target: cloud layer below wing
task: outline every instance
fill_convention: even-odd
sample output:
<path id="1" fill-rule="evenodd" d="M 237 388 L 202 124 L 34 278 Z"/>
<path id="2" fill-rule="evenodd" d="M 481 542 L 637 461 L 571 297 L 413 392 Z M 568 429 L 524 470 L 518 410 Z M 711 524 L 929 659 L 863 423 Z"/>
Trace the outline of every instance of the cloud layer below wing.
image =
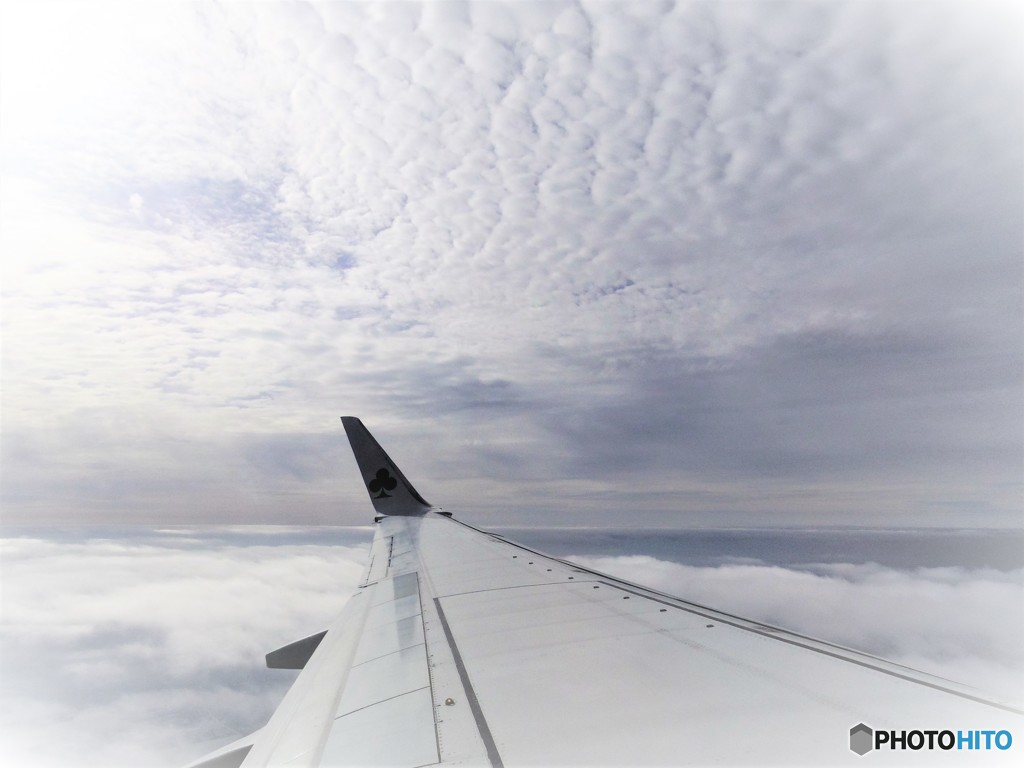
<path id="1" fill-rule="evenodd" d="M 6 766 L 178 766 L 263 725 L 294 678 L 293 673 L 263 668 L 264 653 L 324 628 L 357 586 L 367 554 L 369 530 L 241 528 L 231 530 L 111 531 L 104 533 L 8 537 L 2 541 L 4 587 L 0 663 L 0 758 Z M 863 552 L 856 562 L 799 567 L 755 561 L 699 567 L 643 555 L 580 557 L 582 563 L 701 602 L 876 654 L 998 693 L 1021 697 L 1024 671 L 1024 572 L 1019 568 L 895 568 L 869 563 L 870 552 Z"/>

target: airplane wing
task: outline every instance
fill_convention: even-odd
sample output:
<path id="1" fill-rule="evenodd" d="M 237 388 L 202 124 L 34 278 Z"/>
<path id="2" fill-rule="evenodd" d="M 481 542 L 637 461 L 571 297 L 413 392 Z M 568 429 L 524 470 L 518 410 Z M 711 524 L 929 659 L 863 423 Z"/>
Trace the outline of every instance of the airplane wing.
<path id="1" fill-rule="evenodd" d="M 1024 710 L 959 684 L 833 644 L 725 613 L 551 557 L 455 519 L 428 504 L 357 418 L 342 419 L 376 513 L 376 531 L 361 587 L 330 628 L 267 655 L 269 666 L 303 669 L 277 710 L 263 729 L 193 764 L 191 768 L 332 766 L 531 765 L 645 765 L 856 764 L 858 760 L 932 765 L 937 759 L 1013 761 L 1024 746 Z"/>

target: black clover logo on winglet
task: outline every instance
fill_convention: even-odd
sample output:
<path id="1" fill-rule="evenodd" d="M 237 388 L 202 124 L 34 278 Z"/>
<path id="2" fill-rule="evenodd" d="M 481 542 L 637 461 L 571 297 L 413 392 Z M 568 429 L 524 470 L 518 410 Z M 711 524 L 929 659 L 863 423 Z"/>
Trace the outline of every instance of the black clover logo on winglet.
<path id="1" fill-rule="evenodd" d="M 368 484 L 369 492 L 377 494 L 375 498 L 388 498 L 391 496 L 386 491 L 395 489 L 397 485 L 397 480 L 391 476 L 388 468 L 380 468 L 377 472 L 374 480 L 371 480 Z"/>

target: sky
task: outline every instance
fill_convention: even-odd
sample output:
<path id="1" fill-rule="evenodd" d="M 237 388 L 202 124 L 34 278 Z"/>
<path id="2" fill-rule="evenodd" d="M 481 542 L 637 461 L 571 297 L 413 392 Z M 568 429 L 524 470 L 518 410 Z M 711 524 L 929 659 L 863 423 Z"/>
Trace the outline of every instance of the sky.
<path id="1" fill-rule="evenodd" d="M 0 763 L 31 768 L 135 768 L 180 766 L 265 724 L 294 678 L 294 673 L 264 668 L 264 653 L 327 627 L 360 582 L 371 528 L 233 526 L 225 527 L 26 532 L 0 539 L 3 598 L 0 634 Z M 828 557 L 821 544 L 834 534 L 818 535 L 818 547 L 788 546 L 780 533 L 768 557 L 753 557 L 733 528 L 724 534 L 698 535 L 701 557 L 652 555 L 651 542 L 607 542 L 612 533 L 542 535 L 547 550 L 606 572 L 728 611 L 852 647 L 977 687 L 1002 699 L 1024 701 L 1024 560 L 1019 556 L 1000 567 L 951 565 L 943 556 L 917 557 L 915 562 L 877 562 L 852 533 L 841 560 Z M 889 534 L 880 543 L 929 543 L 918 533 Z M 679 552 L 694 532 L 686 532 L 675 541 Z"/>
<path id="2" fill-rule="evenodd" d="M 369 530 L 304 526 L 366 526 L 372 513 L 338 416 L 359 415 L 423 495 L 474 525 L 698 529 L 710 526 L 768 526 L 791 531 L 755 552 L 688 557 L 667 550 L 597 547 L 576 530 L 557 551 L 640 583 L 992 689 L 1022 691 L 1024 570 L 990 551 L 947 562 L 916 562 L 905 539 L 839 551 L 834 527 L 1024 528 L 1024 20 L 1009 2 L 487 2 L 473 3 L 69 2 L 9 0 L 0 4 L 0 764 L 174 766 L 263 724 L 291 681 L 287 672 L 261 670 L 265 652 L 323 628 L 357 586 Z M 806 527 L 831 533 L 794 549 Z"/>
<path id="3" fill-rule="evenodd" d="M 218 3 L 18 2 L 3 3 L 0 80 L 0 254 L 2 258 L 2 514 L 4 524 L 363 524 L 369 515 L 337 416 L 360 415 L 428 500 L 483 523 L 652 525 L 850 524 L 1021 526 L 1024 466 L 1024 236 L 1022 19 L 1009 2 L 819 2 Z"/>

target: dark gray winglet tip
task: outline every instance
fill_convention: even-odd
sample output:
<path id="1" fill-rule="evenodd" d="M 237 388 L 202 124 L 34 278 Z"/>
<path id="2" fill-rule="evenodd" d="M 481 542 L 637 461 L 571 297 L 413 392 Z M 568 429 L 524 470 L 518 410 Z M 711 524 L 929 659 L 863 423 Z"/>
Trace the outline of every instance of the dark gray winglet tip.
<path id="1" fill-rule="evenodd" d="M 420 495 L 359 419 L 353 416 L 342 416 L 341 419 L 375 511 L 380 515 L 422 515 L 431 509 L 431 505 Z"/>

